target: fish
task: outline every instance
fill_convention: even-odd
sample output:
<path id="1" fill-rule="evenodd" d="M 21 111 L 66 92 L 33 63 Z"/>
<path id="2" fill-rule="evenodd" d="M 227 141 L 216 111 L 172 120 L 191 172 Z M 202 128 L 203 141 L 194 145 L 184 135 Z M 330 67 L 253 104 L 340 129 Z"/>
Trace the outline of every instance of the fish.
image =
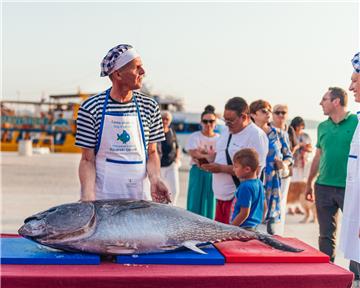
<path id="1" fill-rule="evenodd" d="M 63 204 L 26 218 L 23 225 L 18 230 L 19 235 L 48 247 L 71 252 L 83 252 L 104 255 L 139 254 L 166 252 L 174 251 L 187 248 L 198 253 L 207 254 L 201 249 L 201 245 L 231 240 L 247 241 L 258 240 L 278 250 L 293 252 L 300 252 L 304 250 L 286 244 L 266 234 L 246 230 L 236 226 L 221 223 L 196 214 L 179 207 L 142 200 L 119 199 L 115 200 L 100 200 Z"/>

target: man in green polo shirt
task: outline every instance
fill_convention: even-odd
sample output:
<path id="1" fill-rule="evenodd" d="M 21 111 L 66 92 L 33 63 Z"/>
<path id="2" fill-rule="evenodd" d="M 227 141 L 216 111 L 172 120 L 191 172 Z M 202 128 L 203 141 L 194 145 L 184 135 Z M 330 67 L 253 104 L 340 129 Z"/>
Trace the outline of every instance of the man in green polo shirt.
<path id="1" fill-rule="evenodd" d="M 330 256 L 332 263 L 335 258 L 337 219 L 339 209 L 343 209 L 346 179 L 347 163 L 351 141 L 358 122 L 356 115 L 350 113 L 346 110 L 348 97 L 346 91 L 340 88 L 334 87 L 330 87 L 323 97 L 320 103 L 323 109 L 324 114 L 330 117 L 327 120 L 319 124 L 317 134 L 316 153 L 312 163 L 308 179 L 306 193 L 306 199 L 310 201 L 316 200 L 316 206 L 318 217 L 320 231 L 319 240 L 319 250 Z M 315 185 L 314 190 L 314 180 L 318 175 Z"/>

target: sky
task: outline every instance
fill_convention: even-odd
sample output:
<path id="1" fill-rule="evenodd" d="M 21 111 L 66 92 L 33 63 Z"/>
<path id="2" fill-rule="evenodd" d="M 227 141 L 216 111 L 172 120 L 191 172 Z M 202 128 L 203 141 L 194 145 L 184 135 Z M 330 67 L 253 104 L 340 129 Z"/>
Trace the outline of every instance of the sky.
<path id="1" fill-rule="evenodd" d="M 357 2 L 267 2 L 136 2 L 109 2 L 105 3 L 87 2 L 3 2 L 2 10 L 2 98 L 6 100 L 29 100 L 36 101 L 51 94 L 76 93 L 80 88 L 82 92 L 97 93 L 111 86 L 109 79 L 99 77 L 101 60 L 112 47 L 122 43 L 132 44 L 140 54 L 146 71 L 144 82 L 152 92 L 164 96 L 170 95 L 184 99 L 186 111 L 201 112 L 206 105 L 211 104 L 221 113 L 226 102 L 231 97 L 240 96 L 250 102 L 261 98 L 273 104 L 288 103 L 290 117 L 301 116 L 307 119 L 325 120 L 319 102 L 329 86 L 337 86 L 348 90 L 352 71 L 351 58 L 359 49 L 359 6 Z M 349 110 L 356 111 L 360 109 L 354 102 L 353 95 L 349 91 Z"/>

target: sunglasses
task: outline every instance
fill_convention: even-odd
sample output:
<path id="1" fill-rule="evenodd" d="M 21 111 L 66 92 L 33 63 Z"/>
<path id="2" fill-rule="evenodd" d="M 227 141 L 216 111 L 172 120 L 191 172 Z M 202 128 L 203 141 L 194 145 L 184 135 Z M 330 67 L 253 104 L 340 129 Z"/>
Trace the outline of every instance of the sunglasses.
<path id="1" fill-rule="evenodd" d="M 257 110 L 260 111 L 265 114 L 271 113 L 271 110 L 264 108 Z"/>
<path id="2" fill-rule="evenodd" d="M 211 119 L 210 120 L 204 119 L 203 118 L 202 123 L 207 124 L 211 124 L 215 122 L 215 120 Z"/>
<path id="3" fill-rule="evenodd" d="M 285 111 L 276 111 L 272 113 L 274 113 L 274 114 L 279 115 L 282 114 L 280 115 L 285 115 L 288 113 Z"/>

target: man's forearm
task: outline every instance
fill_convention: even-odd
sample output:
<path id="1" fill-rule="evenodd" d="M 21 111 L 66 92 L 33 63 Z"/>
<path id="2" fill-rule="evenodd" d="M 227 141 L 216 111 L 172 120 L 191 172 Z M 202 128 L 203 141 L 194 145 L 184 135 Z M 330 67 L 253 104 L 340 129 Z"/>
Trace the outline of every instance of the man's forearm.
<path id="1" fill-rule="evenodd" d="M 95 184 L 96 175 L 95 164 L 93 161 L 88 161 L 84 159 L 81 159 L 79 167 L 79 176 L 81 187 L 81 200 L 84 201 L 92 201 L 96 199 Z"/>
<path id="2" fill-rule="evenodd" d="M 158 154 L 156 150 L 152 150 L 154 151 L 149 151 L 147 166 L 147 173 L 150 181 L 153 179 L 160 178 L 160 159 Z"/>
<path id="3" fill-rule="evenodd" d="M 233 165 L 221 165 L 221 169 L 220 167 L 222 173 L 226 173 L 231 175 L 235 175 L 233 168 Z"/>
<path id="4" fill-rule="evenodd" d="M 310 172 L 308 177 L 308 181 L 307 183 L 308 185 L 312 185 L 318 173 L 320 159 L 320 155 L 321 154 L 317 153 L 314 158 L 312 162 L 311 169 L 310 167 Z"/>

